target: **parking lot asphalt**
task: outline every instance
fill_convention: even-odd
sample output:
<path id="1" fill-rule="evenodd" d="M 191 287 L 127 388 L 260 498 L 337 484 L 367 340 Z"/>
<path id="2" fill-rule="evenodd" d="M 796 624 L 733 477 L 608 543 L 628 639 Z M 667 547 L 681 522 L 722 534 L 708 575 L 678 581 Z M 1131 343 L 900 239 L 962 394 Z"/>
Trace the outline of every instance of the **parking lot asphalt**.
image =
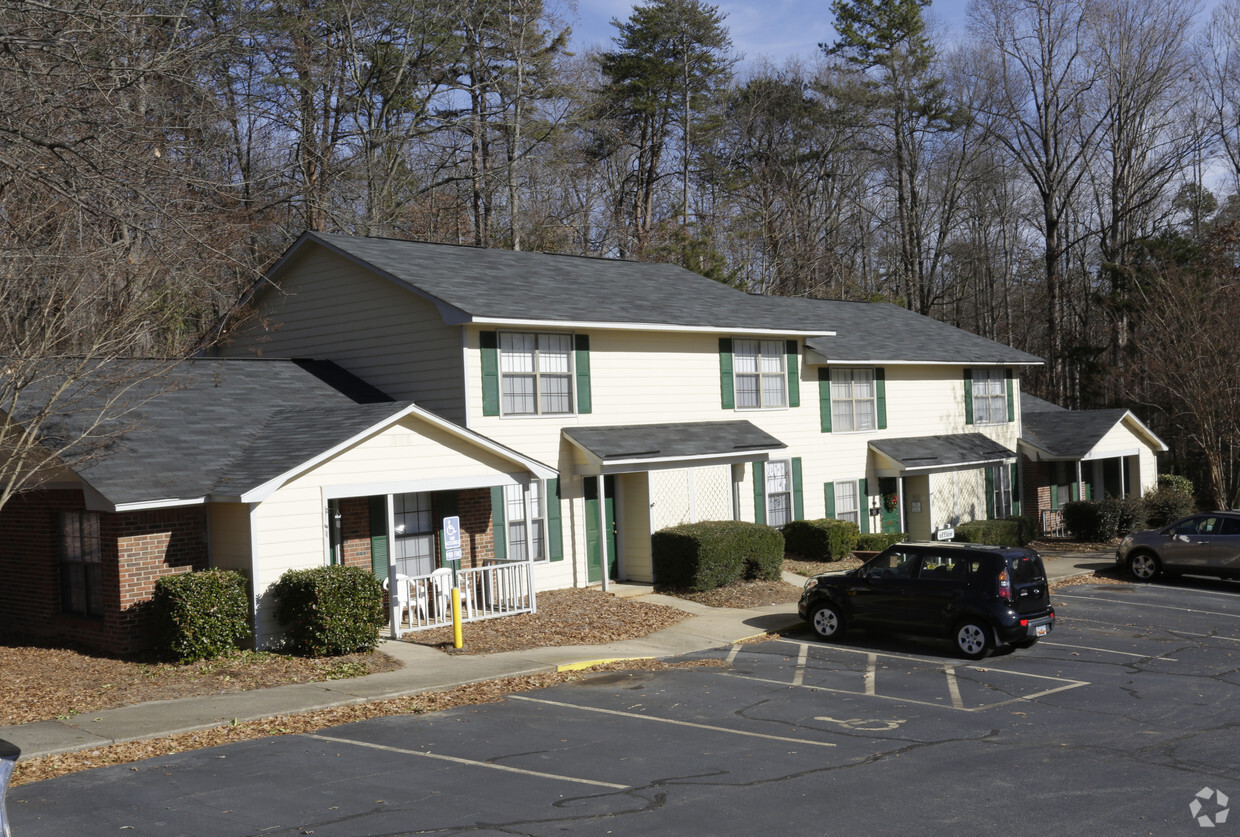
<path id="1" fill-rule="evenodd" d="M 1053 597 L 1059 616 L 1055 632 L 1036 646 L 972 663 L 956 659 L 947 641 L 851 632 L 840 643 L 823 644 L 806 635 L 693 651 L 678 658 L 721 666 L 606 674 L 489 704 L 424 715 L 381 718 L 311 734 L 271 738 L 75 774 L 10 790 L 9 809 L 17 834 L 361 834 L 751 833 L 757 825 L 831 833 L 860 829 L 867 834 L 1013 833 L 1200 834 L 1206 817 L 1217 834 L 1240 826 L 1240 814 L 1228 824 L 1231 797 L 1240 800 L 1240 735 L 1235 724 L 1234 695 L 1240 683 L 1240 585 L 1189 580 L 1170 585 L 1084 585 L 1062 589 Z"/>

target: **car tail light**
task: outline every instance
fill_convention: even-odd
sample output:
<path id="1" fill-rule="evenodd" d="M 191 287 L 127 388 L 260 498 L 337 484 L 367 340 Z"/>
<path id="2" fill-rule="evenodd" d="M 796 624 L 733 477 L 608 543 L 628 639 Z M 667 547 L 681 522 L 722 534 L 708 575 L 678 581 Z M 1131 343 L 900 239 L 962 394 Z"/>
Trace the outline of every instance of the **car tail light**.
<path id="1" fill-rule="evenodd" d="M 1012 598 L 1011 585 L 1009 575 L 1007 569 L 1002 569 L 998 576 L 998 594 L 999 598 L 1010 602 Z"/>

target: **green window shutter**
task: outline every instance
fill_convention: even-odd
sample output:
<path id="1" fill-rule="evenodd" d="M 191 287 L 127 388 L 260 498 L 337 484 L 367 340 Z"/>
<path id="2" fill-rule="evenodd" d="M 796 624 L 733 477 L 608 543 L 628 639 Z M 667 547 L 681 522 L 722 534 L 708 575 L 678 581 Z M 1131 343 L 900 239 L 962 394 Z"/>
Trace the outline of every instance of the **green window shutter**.
<path id="1" fill-rule="evenodd" d="M 722 409 L 735 409 L 733 369 L 733 346 L 731 338 L 719 338 L 721 402 Z"/>
<path id="2" fill-rule="evenodd" d="M 861 533 L 865 534 L 869 534 L 870 509 L 867 491 L 867 481 L 864 477 L 858 480 L 858 510 L 859 528 Z"/>
<path id="3" fill-rule="evenodd" d="M 444 534 L 442 526 L 444 517 L 458 516 L 458 495 L 456 491 L 446 491 L 434 494 L 435 505 L 438 512 L 438 534 L 440 566 L 453 566 L 447 561 Z M 455 569 L 460 569 L 460 562 L 455 562 Z M 462 557 L 464 544 L 462 542 Z"/>
<path id="4" fill-rule="evenodd" d="M 1050 506 L 1052 510 L 1059 508 L 1058 489 L 1058 484 L 1052 483 L 1050 487 Z"/>
<path id="5" fill-rule="evenodd" d="M 991 467 L 984 468 L 986 509 L 987 519 L 995 519 L 995 514 L 994 492 L 995 490 L 994 472 Z"/>
<path id="6" fill-rule="evenodd" d="M 546 510 L 546 521 L 548 529 L 548 559 L 553 562 L 564 560 L 561 501 L 560 496 L 560 481 L 557 477 L 547 480 L 545 484 Z"/>
<path id="7" fill-rule="evenodd" d="M 494 558 L 499 561 L 507 560 L 507 529 L 506 525 L 504 488 L 497 486 L 491 488 L 491 509 Z"/>
<path id="8" fill-rule="evenodd" d="M 370 542 L 373 574 L 380 580 L 387 579 L 389 559 L 387 529 L 387 499 L 385 495 L 369 497 Z"/>
<path id="9" fill-rule="evenodd" d="M 788 395 L 789 407 L 800 407 L 800 384 L 798 350 L 797 340 L 786 340 Z"/>
<path id="10" fill-rule="evenodd" d="M 752 465 L 755 518 L 755 523 L 766 524 L 765 493 L 765 471 L 764 462 L 756 461 Z"/>
<path id="11" fill-rule="evenodd" d="M 1010 466 L 1011 505 L 1013 516 L 1021 516 L 1020 499 L 1020 494 L 1018 482 L 1018 469 L 1017 464 L 1013 463 Z"/>
<path id="12" fill-rule="evenodd" d="M 792 469 L 793 520 L 804 520 L 804 508 L 802 478 L 802 461 L 800 457 L 795 457 L 791 459 Z"/>
<path id="13" fill-rule="evenodd" d="M 878 429 L 887 429 L 886 391 L 885 382 L 885 368 L 876 368 L 875 373 L 876 405 L 877 418 L 876 419 Z"/>
<path id="14" fill-rule="evenodd" d="M 834 482 L 826 482 L 824 486 L 825 512 L 825 517 L 829 519 L 834 518 L 835 514 L 835 507 Z"/>
<path id="15" fill-rule="evenodd" d="M 973 398 L 972 389 L 972 369 L 965 369 L 963 374 L 965 411 L 965 421 L 966 425 L 970 425 L 974 424 Z"/>
<path id="16" fill-rule="evenodd" d="M 499 366 L 498 361 L 498 333 L 493 331 L 484 331 L 479 334 L 480 339 L 483 404 L 483 416 L 498 416 L 500 412 Z"/>
<path id="17" fill-rule="evenodd" d="M 1011 422 L 1015 421 L 1014 390 L 1013 382 L 1014 384 L 1013 370 L 1010 368 L 1005 369 L 1006 385 L 1007 411 L 1007 420 Z"/>
<path id="18" fill-rule="evenodd" d="M 1074 481 L 1070 483 L 1069 496 L 1070 500 L 1075 501 L 1080 500 L 1079 489 L 1079 484 Z"/>
<path id="19" fill-rule="evenodd" d="M 821 432 L 826 433 L 832 432 L 831 395 L 830 376 L 829 369 L 822 367 L 818 367 Z"/>
<path id="20" fill-rule="evenodd" d="M 575 364 L 577 395 L 577 413 L 582 414 L 592 413 L 592 400 L 590 374 L 589 335 L 579 334 L 574 337 L 575 347 Z"/>

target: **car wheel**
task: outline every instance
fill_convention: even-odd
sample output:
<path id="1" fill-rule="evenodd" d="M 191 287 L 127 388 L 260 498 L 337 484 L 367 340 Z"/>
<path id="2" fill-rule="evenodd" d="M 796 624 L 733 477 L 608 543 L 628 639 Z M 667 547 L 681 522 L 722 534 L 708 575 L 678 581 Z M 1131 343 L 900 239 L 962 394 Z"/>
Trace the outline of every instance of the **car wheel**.
<path id="1" fill-rule="evenodd" d="M 994 648 L 994 642 L 988 625 L 980 620 L 968 619 L 957 624 L 953 634 L 956 646 L 961 655 L 969 659 L 977 660 L 988 656 Z"/>
<path id="2" fill-rule="evenodd" d="M 1152 580 L 1159 574 L 1159 563 L 1155 556 L 1146 552 L 1140 552 L 1132 555 L 1128 559 L 1127 566 L 1131 577 L 1137 582 L 1147 582 Z"/>
<path id="3" fill-rule="evenodd" d="M 843 617 L 836 606 L 828 603 L 824 603 L 815 608 L 810 617 L 810 622 L 816 635 L 823 640 L 833 640 L 839 637 L 844 631 Z"/>

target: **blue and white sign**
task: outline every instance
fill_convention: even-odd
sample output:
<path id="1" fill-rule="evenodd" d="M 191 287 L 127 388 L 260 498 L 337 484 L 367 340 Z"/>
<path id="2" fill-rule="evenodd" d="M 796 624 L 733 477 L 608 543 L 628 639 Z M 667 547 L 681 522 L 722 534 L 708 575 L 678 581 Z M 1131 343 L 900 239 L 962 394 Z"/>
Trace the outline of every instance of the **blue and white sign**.
<path id="1" fill-rule="evenodd" d="M 443 526 L 444 548 L 447 550 L 459 550 L 461 547 L 461 533 L 459 516 L 451 516 L 443 518 Z"/>

